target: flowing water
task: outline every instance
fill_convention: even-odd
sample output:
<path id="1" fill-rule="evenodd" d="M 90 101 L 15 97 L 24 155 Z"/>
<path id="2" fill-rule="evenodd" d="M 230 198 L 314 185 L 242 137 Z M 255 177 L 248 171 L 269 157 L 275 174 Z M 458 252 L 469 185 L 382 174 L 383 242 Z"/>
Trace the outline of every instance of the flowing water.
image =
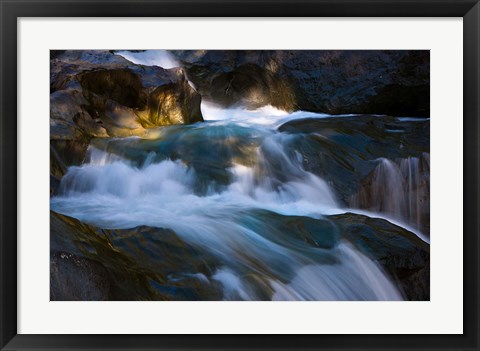
<path id="1" fill-rule="evenodd" d="M 366 208 L 374 212 L 384 213 L 394 218 L 408 223 L 417 230 L 422 231 L 428 218 L 425 214 L 429 196 L 429 188 L 430 158 L 428 153 L 424 153 L 419 157 L 409 157 L 394 161 L 384 158 L 378 159 L 378 165 L 375 169 L 370 179 L 371 182 L 369 187 L 361 189 L 359 193 L 352 196 L 351 206 L 362 208 Z"/>
<path id="2" fill-rule="evenodd" d="M 176 272 L 175 276 L 188 275 L 205 283 L 220 286 L 224 300 L 400 300 L 404 297 L 393 281 L 376 262 L 342 238 L 335 226 L 328 221 L 328 216 L 352 211 L 340 200 L 330 181 L 306 169 L 303 151 L 296 146 L 306 135 L 280 132 L 277 127 L 286 122 L 308 118 L 333 118 L 326 115 L 301 112 L 291 114 L 268 107 L 253 111 L 220 108 L 203 102 L 202 109 L 205 122 L 192 125 L 162 127 L 152 132 L 149 139 L 132 138 L 92 140 L 84 165 L 70 167 L 61 182 L 58 194 L 51 199 L 51 209 L 104 229 L 119 229 L 146 226 L 171 229 L 186 243 L 211 256 L 218 262 L 209 276 L 198 272 Z M 399 221 L 404 220 L 419 229 L 418 193 L 420 158 L 408 158 L 398 161 L 385 159 L 375 161 L 372 186 L 355 197 L 353 204 L 365 209 L 362 198 L 373 197 L 378 206 L 366 213 L 374 217 L 391 216 Z M 314 240 L 299 239 L 290 223 L 300 223 Z M 353 116 L 335 116 L 336 120 Z M 310 220 L 318 227 L 311 229 Z"/>

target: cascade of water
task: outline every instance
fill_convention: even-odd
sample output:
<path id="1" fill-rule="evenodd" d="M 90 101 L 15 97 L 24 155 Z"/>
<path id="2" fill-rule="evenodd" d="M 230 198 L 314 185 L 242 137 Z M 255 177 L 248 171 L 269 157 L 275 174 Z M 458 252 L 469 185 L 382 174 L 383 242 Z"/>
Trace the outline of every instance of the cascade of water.
<path id="1" fill-rule="evenodd" d="M 389 215 L 394 218 L 403 221 L 426 234 L 428 234 L 429 222 L 429 179 L 430 165 L 428 153 L 423 153 L 422 157 L 411 157 L 400 159 L 395 162 L 384 158 L 378 159 L 378 165 L 364 183 L 358 192 L 351 197 L 350 205 L 355 208 L 367 209 L 372 212 L 383 213 Z"/>
<path id="2" fill-rule="evenodd" d="M 339 245 L 337 255 L 343 258 L 339 265 L 308 265 L 304 266 L 298 270 L 294 279 L 288 284 L 283 284 L 277 281 L 271 283 L 275 292 L 271 300 L 318 300 L 322 301 L 335 300 L 402 300 L 402 297 L 394 285 L 380 268 L 371 260 L 357 251 L 349 244 L 343 243 Z"/>
<path id="3" fill-rule="evenodd" d="M 341 213 L 331 190 L 324 180 L 304 170 L 296 154 L 289 149 L 290 136 L 277 133 L 266 133 L 247 165 L 233 163 L 228 170 L 231 175 L 230 184 L 221 191 L 199 194 L 195 194 L 195 184 L 202 177 L 180 160 L 173 161 L 169 159 L 154 163 L 149 153 L 141 167 L 119 156 L 91 147 L 89 151 L 89 162 L 79 167 L 70 167 L 61 182 L 60 196 L 51 199 L 52 209 L 104 228 L 129 228 L 141 225 L 173 229 L 183 240 L 217 256 L 225 265 L 210 278 L 223 286 L 224 299 L 260 299 L 259 290 L 275 299 L 284 300 L 289 298 L 330 300 L 343 299 L 352 300 L 401 299 L 399 292 L 395 289 L 389 279 L 375 263 L 344 243 L 331 252 L 290 241 L 275 242 L 288 233 L 258 221 L 254 211 L 267 210 L 286 215 L 305 215 L 319 218 L 322 214 Z M 255 272 L 263 282 L 260 286 L 242 278 L 248 272 Z M 326 257 L 332 257 L 325 264 Z"/>
<path id="4" fill-rule="evenodd" d="M 148 140 L 148 146 L 136 153 L 113 152 L 108 148 L 89 146 L 86 164 L 69 168 L 61 182 L 58 196 L 51 198 L 51 209 L 106 229 L 130 228 L 144 226 L 172 229 L 184 242 L 216 257 L 223 264 L 208 276 L 198 273 L 203 282 L 222 286 L 224 300 L 269 298 L 276 300 L 399 300 L 402 296 L 385 272 L 372 260 L 327 230 L 315 234 L 332 237 L 327 247 L 313 246 L 304 240 L 293 237 L 288 226 L 276 227 L 272 218 L 284 218 L 304 224 L 305 218 L 318 222 L 326 215 L 345 213 L 337 203 L 334 193 L 325 180 L 303 168 L 301 154 L 292 147 L 294 135 L 277 132 L 276 126 L 294 119 L 331 117 L 327 115 L 300 111 L 289 113 L 267 106 L 250 112 L 240 107 L 225 109 L 202 101 L 202 113 L 207 123 L 190 126 L 175 126 L 159 129 L 156 139 Z M 361 189 L 351 200 L 351 206 L 386 214 L 423 230 L 428 217 L 429 153 L 419 157 L 410 157 L 394 161 L 382 158 Z M 136 63 L 160 66 L 164 68 L 179 67 L 178 63 L 165 49 L 143 53 L 119 52 L 122 56 Z M 126 149 L 136 142 L 120 138 L 114 141 L 116 151 Z"/>
<path id="5" fill-rule="evenodd" d="M 70 167 L 60 183 L 60 197 L 51 199 L 53 206 L 72 203 L 76 200 L 94 201 L 98 196 L 111 196 L 116 198 L 108 206 L 118 200 L 132 203 L 141 202 L 140 207 L 145 208 L 151 201 L 148 213 L 165 210 L 166 203 L 164 207 L 156 206 L 158 202 L 176 204 L 180 213 L 190 206 L 188 197 L 214 211 L 225 206 L 266 209 L 282 213 L 317 216 L 321 214 L 339 213 L 339 208 L 332 191 L 324 180 L 303 169 L 295 154 L 287 152 L 289 143 L 288 136 L 280 134 L 271 134 L 264 137 L 259 147 L 249 155 L 247 165 L 233 162 L 227 170 L 231 176 L 230 184 L 219 192 L 199 193 L 195 190 L 201 182 L 211 183 L 215 180 L 203 177 L 180 159 L 175 161 L 168 159 L 155 163 L 153 153 L 148 153 L 140 167 L 125 158 L 90 146 L 88 153 L 88 163 L 78 167 Z M 143 217 L 140 213 L 138 217 L 130 219 L 130 226 L 147 224 L 142 222 Z M 83 218 L 82 212 L 74 211 L 75 215 Z M 161 223 L 150 223 L 157 226 Z M 106 212 L 112 210 L 105 207 Z M 181 143 L 183 138 L 177 142 Z"/>
<path id="6" fill-rule="evenodd" d="M 285 283 L 273 277 L 267 278 L 267 284 L 271 290 L 272 300 L 277 301 L 295 300 L 332 301 L 344 300 L 348 301 L 357 300 L 365 301 L 376 300 L 398 301 L 403 299 L 394 285 L 380 267 L 368 258 L 357 251 L 350 245 L 342 242 L 335 251 L 336 257 L 340 259 L 338 263 L 329 265 L 308 264 L 297 267 L 293 273 L 293 277 L 289 283 Z M 223 299 L 228 300 L 255 300 L 259 298 L 255 293 L 256 289 L 247 281 L 243 279 L 230 269 L 223 268 L 216 272 L 213 278 L 221 283 L 224 289 Z"/>

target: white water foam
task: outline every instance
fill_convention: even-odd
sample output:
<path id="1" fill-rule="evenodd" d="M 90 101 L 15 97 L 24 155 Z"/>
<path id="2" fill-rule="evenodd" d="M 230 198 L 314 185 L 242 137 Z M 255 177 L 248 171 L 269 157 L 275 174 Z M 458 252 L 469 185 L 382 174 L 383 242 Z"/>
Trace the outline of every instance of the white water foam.
<path id="1" fill-rule="evenodd" d="M 201 109 L 204 120 L 209 121 L 217 122 L 218 125 L 232 124 L 232 123 L 244 126 L 250 126 L 259 125 L 274 129 L 285 123 L 293 120 L 309 118 L 325 118 L 334 117 L 336 118 L 358 116 L 353 114 L 334 115 L 304 111 L 297 111 L 290 113 L 272 106 L 268 105 L 258 108 L 254 110 L 250 110 L 242 106 L 227 108 L 222 107 L 214 103 L 206 101 L 202 101 L 201 105 Z"/>
<path id="2" fill-rule="evenodd" d="M 222 268 L 217 271 L 212 277 L 212 279 L 221 283 L 223 288 L 223 300 L 254 300 L 257 298 L 255 296 L 239 277 L 232 271 L 227 268 Z"/>
<path id="3" fill-rule="evenodd" d="M 182 221 L 184 216 L 188 214 L 201 216 L 207 209 L 210 215 L 219 216 L 231 209 L 264 209 L 283 214 L 318 216 L 325 214 L 337 214 L 343 212 L 339 207 L 331 190 L 324 180 L 310 173 L 297 168 L 295 164 L 288 164 L 288 158 L 284 156 L 284 166 L 286 171 L 296 172 L 290 181 L 285 182 L 280 188 L 273 187 L 268 174 L 257 178 L 258 168 L 235 164 L 229 170 L 232 176 L 232 183 L 221 193 L 211 193 L 205 196 L 195 195 L 194 186 L 197 176 L 192 168 L 188 167 L 180 161 L 167 160 L 154 164 L 147 162 L 140 169 L 122 158 L 91 147 L 90 154 L 91 162 L 76 168 L 71 166 L 61 182 L 60 191 L 62 195 L 52 198 L 52 206 L 59 211 L 104 227 L 127 228 L 144 224 L 159 227 L 171 225 L 173 221 Z"/>
<path id="4" fill-rule="evenodd" d="M 166 50 L 148 50 L 144 51 L 137 52 L 127 51 L 119 51 L 115 52 L 115 53 L 136 64 L 151 66 L 158 66 L 167 69 L 178 67 L 180 67 L 180 64 L 173 54 L 170 53 Z"/>
<path id="5" fill-rule="evenodd" d="M 339 260 L 335 263 L 322 265 L 318 264 L 310 264 L 299 266 L 295 270 L 293 279 L 288 283 L 272 278 L 266 281 L 271 288 L 273 301 L 360 301 L 382 300 L 387 301 L 400 301 L 404 299 L 393 283 L 380 266 L 353 248 L 351 244 L 343 242 L 335 250 L 335 255 Z M 223 288 L 223 300 L 254 300 L 258 299 L 254 288 L 244 279 L 228 268 L 222 267 L 212 276 L 212 280 L 220 282 Z"/>

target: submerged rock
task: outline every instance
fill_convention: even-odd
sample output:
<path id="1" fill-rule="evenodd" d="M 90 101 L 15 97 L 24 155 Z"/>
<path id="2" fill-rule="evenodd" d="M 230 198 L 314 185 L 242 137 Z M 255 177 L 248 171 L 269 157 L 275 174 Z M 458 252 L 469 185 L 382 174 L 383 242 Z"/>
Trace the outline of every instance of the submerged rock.
<path id="1" fill-rule="evenodd" d="M 244 50 L 175 50 L 171 52 L 181 61 L 189 78 L 195 85 L 202 96 L 211 101 L 224 106 L 240 104 L 252 109 L 269 104 L 286 111 L 303 110 L 334 114 L 360 113 L 365 114 L 387 114 L 399 116 L 429 116 L 430 87 L 429 82 L 429 51 L 413 50 L 338 50 L 258 50 L 254 51 Z"/>
<path id="2" fill-rule="evenodd" d="M 266 211 L 255 211 L 247 224 L 249 228 L 262 233 L 270 240 L 278 245 L 289 248 L 295 247 L 306 258 L 314 259 L 317 263 L 330 264 L 335 264 L 337 259 L 334 249 L 346 240 L 351 243 L 361 252 L 382 267 L 396 284 L 404 297 L 409 300 L 430 300 L 430 246 L 410 231 L 384 220 L 351 213 L 329 216 L 318 219 L 301 216 L 288 216 Z M 283 274 L 288 271 L 288 267 L 282 267 Z M 371 287 L 375 289 L 380 287 Z"/>
<path id="3" fill-rule="evenodd" d="M 397 282 L 408 300 L 430 300 L 430 251 L 429 244 L 424 242 L 414 234 L 385 220 L 349 213 L 340 215 L 331 216 L 327 218 L 337 225 L 341 232 L 342 236 L 354 244 L 357 248 L 380 264 Z"/>

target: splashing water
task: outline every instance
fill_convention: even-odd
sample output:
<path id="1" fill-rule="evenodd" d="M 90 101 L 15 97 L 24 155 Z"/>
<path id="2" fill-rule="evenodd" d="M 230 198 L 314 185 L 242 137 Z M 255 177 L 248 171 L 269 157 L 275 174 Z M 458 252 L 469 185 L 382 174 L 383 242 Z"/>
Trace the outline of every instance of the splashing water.
<path id="1" fill-rule="evenodd" d="M 148 151 L 139 157 L 108 151 L 108 142 L 105 151 L 90 145 L 87 163 L 78 167 L 70 167 L 61 182 L 59 195 L 51 199 L 51 209 L 103 228 L 130 228 L 142 225 L 172 229 L 185 241 L 212 254 L 224 264 L 209 278 L 222 286 L 224 299 L 261 299 L 257 284 L 245 279 L 245 275 L 255 274 L 269 292 L 272 299 L 337 300 L 399 300 L 401 295 L 378 265 L 346 243 L 338 242 L 330 250 L 317 248 L 292 240 L 288 232 L 270 225 L 268 219 L 262 219 L 264 211 L 282 216 L 304 216 L 319 219 L 326 215 L 344 213 L 329 186 L 323 179 L 303 169 L 297 154 L 290 147 L 293 136 L 277 132 L 273 129 L 252 123 L 251 128 L 243 127 L 234 122 L 228 127 L 211 125 L 207 122 L 201 125 L 166 127 L 158 140 L 148 141 Z M 147 142 L 137 138 L 111 140 L 118 150 L 127 150 Z M 209 154 L 199 147 L 208 143 Z M 200 158 L 202 162 L 194 164 Z"/>
<path id="2" fill-rule="evenodd" d="M 396 288 L 388 279 L 379 267 L 366 257 L 357 251 L 349 244 L 342 243 L 338 247 L 337 255 L 342 257 L 342 263 L 332 267 L 321 265 L 308 265 L 300 268 L 295 277 L 289 284 L 284 284 L 277 282 L 272 283 L 275 291 L 272 300 L 320 300 L 324 301 L 341 300 L 402 300 L 402 296 L 398 292 Z"/>
<path id="3" fill-rule="evenodd" d="M 170 53 L 166 50 L 149 50 L 145 51 L 136 52 L 132 51 L 118 51 L 115 53 L 136 64 L 154 66 L 158 66 L 167 69 L 178 67 L 180 67 L 178 60 Z"/>
<path id="4" fill-rule="evenodd" d="M 216 174 L 199 176 L 194 167 L 189 167 L 180 160 L 173 161 L 169 158 L 157 163 L 152 162 L 152 153 L 148 154 L 141 167 L 137 167 L 133 162 L 116 155 L 99 150 L 94 147 L 89 148 L 89 162 L 79 167 L 71 167 L 61 181 L 60 196 L 52 199 L 52 206 L 68 207 L 68 213 L 83 220 L 90 221 L 94 215 L 94 222 L 105 227 L 121 227 L 125 228 L 143 225 L 171 228 L 187 214 L 202 216 L 207 208 L 209 214 L 219 217 L 233 209 L 264 209 L 286 214 L 319 216 L 323 214 L 332 214 L 341 213 L 334 196 L 329 187 L 321 178 L 303 170 L 296 160 L 289 157 L 283 150 L 281 135 L 271 135 L 264 139 L 261 146 L 248 151 L 247 159 L 231 162 L 227 165 L 215 164 L 212 160 L 210 166 L 216 168 L 224 167 L 230 183 L 214 192 L 215 178 Z M 93 201 L 103 210 L 99 213 L 94 207 L 87 214 L 84 208 L 90 206 Z M 122 218 L 120 223 L 111 219 Z M 238 162 L 251 163 L 247 166 Z M 135 216 L 129 215 L 134 210 Z M 207 136 L 210 131 L 204 130 Z"/>
<path id="5" fill-rule="evenodd" d="M 246 109 L 245 107 L 240 106 L 238 107 L 224 108 L 211 102 L 206 101 L 202 101 L 201 105 L 201 109 L 204 120 L 216 122 L 217 125 L 222 125 L 235 123 L 239 125 L 246 126 L 258 125 L 273 128 L 277 127 L 287 122 L 300 119 L 309 118 L 329 118 L 333 116 L 327 114 L 303 111 L 297 111 L 290 113 L 269 105 L 253 110 Z M 335 115 L 336 118 L 358 116 L 353 114 L 345 114 L 341 115 Z"/>

